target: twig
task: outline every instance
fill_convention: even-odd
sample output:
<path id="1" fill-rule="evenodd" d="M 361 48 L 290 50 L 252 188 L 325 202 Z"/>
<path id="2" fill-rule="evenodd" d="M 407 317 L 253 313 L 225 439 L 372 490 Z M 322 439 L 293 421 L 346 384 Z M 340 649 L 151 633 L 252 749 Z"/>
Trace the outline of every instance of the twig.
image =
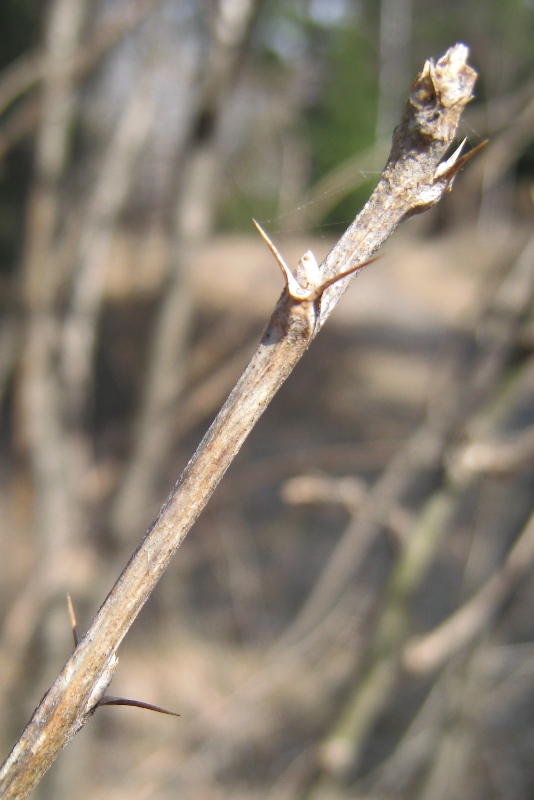
<path id="1" fill-rule="evenodd" d="M 79 261 L 73 281 L 72 295 L 62 332 L 62 345 L 60 350 L 61 368 L 67 399 L 66 404 L 71 427 L 78 432 L 82 425 L 81 420 L 90 382 L 99 316 L 102 305 L 106 272 L 118 218 L 128 196 L 139 157 L 154 121 L 153 85 L 151 69 L 145 69 L 131 97 L 127 101 L 103 157 L 100 169 L 86 207 L 79 248 Z"/>
<path id="2" fill-rule="evenodd" d="M 255 354 L 144 538 L 60 675 L 48 691 L 0 772 L 0 792 L 5 800 L 26 797 L 64 746 L 87 721 L 104 694 L 116 667 L 119 645 L 178 548 L 261 414 L 302 356 L 351 280 L 349 273 L 368 260 L 402 220 L 435 204 L 447 190 L 464 160 L 457 156 L 440 167 L 440 162 L 453 139 L 462 109 L 472 96 L 476 73 L 466 64 L 468 48 L 460 44 L 450 49 L 436 64 L 429 60 L 412 86 L 401 123 L 395 132 L 391 154 L 382 176 L 370 200 L 319 268 L 319 279 L 313 286 L 301 260 L 295 276 L 300 288 L 308 290 L 304 297 L 291 296 L 287 286 L 276 306 Z M 340 275 L 346 276 L 328 286 L 329 281 Z"/>
<path id="3" fill-rule="evenodd" d="M 408 641 L 403 653 L 403 661 L 407 669 L 419 674 L 427 674 L 439 667 L 456 652 L 470 644 L 487 626 L 509 596 L 531 571 L 534 564 L 534 513 L 528 521 L 508 555 L 502 567 L 492 575 L 476 594 L 436 628 L 425 636 Z"/>
<path id="4" fill-rule="evenodd" d="M 357 682 L 355 684 L 331 730 L 319 747 L 318 756 L 320 775 L 312 784 L 306 798 L 320 797 L 322 792 L 331 782 L 346 778 L 349 772 L 361 757 L 363 747 L 370 730 L 382 711 L 397 681 L 399 669 L 399 651 L 407 636 L 409 625 L 409 600 L 420 583 L 433 556 L 446 520 L 450 517 L 455 498 L 441 491 L 431 498 L 419 518 L 388 581 L 383 608 Z"/>
<path id="5" fill-rule="evenodd" d="M 50 6 L 46 37 L 47 56 L 50 68 L 42 87 L 43 111 L 36 142 L 36 163 L 34 183 L 31 190 L 26 215 L 26 240 L 23 262 L 24 303 L 28 311 L 28 328 L 23 356 L 20 383 L 21 407 L 21 436 L 28 449 L 35 489 L 36 505 L 40 510 L 35 523 L 37 535 L 45 545 L 40 552 L 42 562 L 63 546 L 73 529 L 77 513 L 68 491 L 68 470 L 65 447 L 66 441 L 60 413 L 61 391 L 54 366 L 57 319 L 53 312 L 59 277 L 58 263 L 54 257 L 57 230 L 61 214 L 60 187 L 70 149 L 70 128 L 77 109 L 77 98 L 67 65 L 69 58 L 77 51 L 87 8 L 86 0 L 55 0 Z"/>
<path id="6" fill-rule="evenodd" d="M 98 28 L 87 42 L 81 46 L 69 59 L 66 67 L 74 84 L 80 82 L 103 57 L 110 50 L 129 32 L 142 22 L 157 6 L 161 0 L 138 0 L 138 2 L 128 4 L 126 12 L 119 15 L 117 19 Z M 0 115 L 21 96 L 28 93 L 40 83 L 46 80 L 52 65 L 49 55 L 46 51 L 37 50 L 22 57 L 5 68 L 0 75 Z M 41 117 L 41 105 L 38 97 L 31 94 L 0 128 L 0 159 L 23 138 L 33 132 Z"/>
<path id="7" fill-rule="evenodd" d="M 534 555 L 534 538 L 531 521 L 510 553 L 502 569 L 493 576 L 474 597 L 435 630 L 422 639 L 406 642 L 409 631 L 408 602 L 421 582 L 459 506 L 459 502 L 472 487 L 476 473 L 465 463 L 452 463 L 448 478 L 430 498 L 404 545 L 381 602 L 382 612 L 374 634 L 372 647 L 368 647 L 354 687 L 330 733 L 319 750 L 321 774 L 305 797 L 322 797 L 330 785 L 354 770 L 370 731 L 386 707 L 403 666 L 414 672 L 425 674 L 442 665 L 451 655 L 471 644 L 490 622 L 519 581 L 532 566 Z M 533 244 L 529 244 L 503 282 L 476 328 L 481 340 L 479 357 L 472 362 L 470 379 L 449 392 L 456 402 L 426 425 L 434 426 L 435 454 L 441 449 L 440 463 L 449 461 L 450 442 L 455 440 L 454 430 L 495 427 L 496 406 L 503 415 L 503 401 L 496 403 L 492 395 L 502 383 L 504 370 L 508 364 L 520 323 L 531 304 L 531 254 Z M 337 598 L 346 583 L 351 565 L 347 557 L 360 545 L 362 537 L 352 538 L 349 529 L 313 591 L 294 627 L 299 635 L 304 624 L 308 627 L 325 607 L 324 585 Z M 362 533 L 366 534 L 364 544 L 368 545 L 369 536 L 364 515 L 360 513 Z M 391 497 L 387 495 L 379 504 L 381 513 L 391 503 Z M 506 390 L 508 415 L 511 391 L 509 385 Z M 390 466 L 380 481 L 387 479 Z"/>
<path id="8" fill-rule="evenodd" d="M 116 537 L 129 541 L 145 509 L 155 507 L 156 489 L 172 440 L 176 402 L 183 392 L 185 376 L 188 365 L 188 348 L 193 308 L 191 289 L 192 266 L 200 244 L 208 238 L 213 229 L 219 193 L 213 188 L 219 185 L 223 153 L 220 142 L 221 112 L 235 83 L 236 75 L 261 6 L 261 0 L 240 4 L 236 13 L 229 16 L 224 3 L 215 4 L 210 36 L 209 59 L 203 59 L 195 92 L 194 110 L 186 125 L 187 132 L 174 158 L 174 174 L 170 181 L 174 196 L 168 198 L 169 208 L 173 207 L 172 221 L 168 218 L 165 288 L 159 307 L 149 348 L 148 367 L 140 409 L 135 426 L 132 451 L 120 486 L 115 496 L 111 513 L 111 526 Z M 202 137 L 197 135 L 207 118 L 211 121 Z"/>
<path id="9" fill-rule="evenodd" d="M 160 0 L 138 0 L 140 1 L 128 4 L 125 11 L 112 21 L 97 29 L 86 43 L 74 55 L 71 61 L 71 70 L 77 78 L 82 77 L 106 52 L 119 42 L 121 38 L 152 12 Z M 21 96 L 27 92 L 45 78 L 51 65 L 47 52 L 38 49 L 22 56 L 7 66 L 0 75 L 0 115 Z"/>

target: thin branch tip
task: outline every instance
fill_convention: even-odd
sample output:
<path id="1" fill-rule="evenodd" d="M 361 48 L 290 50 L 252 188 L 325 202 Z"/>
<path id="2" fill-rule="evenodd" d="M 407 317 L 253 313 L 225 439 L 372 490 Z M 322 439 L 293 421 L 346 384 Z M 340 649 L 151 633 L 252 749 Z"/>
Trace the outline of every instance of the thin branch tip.
<path id="1" fill-rule="evenodd" d="M 469 48 L 464 44 L 459 43 L 451 47 L 439 60 L 427 59 L 421 72 L 413 82 L 408 98 L 410 110 L 404 124 L 421 136 L 435 142 L 450 143 L 454 135 L 462 110 L 473 97 L 474 85 L 478 76 L 476 72 L 467 62 Z"/>

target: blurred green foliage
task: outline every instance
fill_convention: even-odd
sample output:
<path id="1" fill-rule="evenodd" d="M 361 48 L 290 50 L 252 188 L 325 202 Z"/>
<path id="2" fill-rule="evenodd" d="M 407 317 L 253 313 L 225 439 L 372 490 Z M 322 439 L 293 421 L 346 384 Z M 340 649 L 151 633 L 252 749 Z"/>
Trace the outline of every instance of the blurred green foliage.
<path id="1" fill-rule="evenodd" d="M 377 66 L 377 55 L 368 36 L 355 26 L 337 30 L 333 33 L 322 97 L 303 117 L 303 127 L 312 155 L 312 182 L 318 180 L 341 163 L 374 143 L 378 95 Z M 354 210 L 360 207 L 368 197 L 370 187 L 377 179 L 373 178 L 359 185 L 357 190 L 344 193 L 340 201 L 323 222 L 335 226 L 346 227 L 346 221 L 354 218 Z"/>

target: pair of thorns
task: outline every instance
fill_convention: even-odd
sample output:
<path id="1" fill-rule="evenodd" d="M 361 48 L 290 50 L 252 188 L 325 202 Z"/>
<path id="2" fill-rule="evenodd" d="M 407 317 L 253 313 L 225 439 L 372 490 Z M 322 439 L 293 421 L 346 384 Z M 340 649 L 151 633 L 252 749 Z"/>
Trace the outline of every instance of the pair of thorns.
<path id="1" fill-rule="evenodd" d="M 329 286 L 358 271 L 381 256 L 375 256 L 327 279 L 322 282 L 318 264 L 311 251 L 307 251 L 299 261 L 307 286 L 303 287 L 294 276 L 272 241 L 257 221 L 253 220 L 254 224 L 274 256 L 283 274 L 288 295 L 297 303 L 308 301 L 313 302 L 318 300 Z M 459 170 L 477 153 L 486 146 L 487 141 L 482 142 L 465 154 L 461 154 L 467 140 L 465 139 L 449 158 L 439 164 L 436 170 L 431 184 L 445 184 L 445 191 L 450 191 L 454 179 Z"/>
<path id="2" fill-rule="evenodd" d="M 319 299 L 327 288 L 342 279 L 354 273 L 379 258 L 379 256 L 375 256 L 321 282 L 319 266 L 312 252 L 308 250 L 301 258 L 299 264 L 302 268 L 302 272 L 306 282 L 306 287 L 301 286 L 270 238 L 257 221 L 253 220 L 254 224 L 275 258 L 283 274 L 287 292 L 294 301 L 300 303 L 307 301 L 313 302 Z"/>

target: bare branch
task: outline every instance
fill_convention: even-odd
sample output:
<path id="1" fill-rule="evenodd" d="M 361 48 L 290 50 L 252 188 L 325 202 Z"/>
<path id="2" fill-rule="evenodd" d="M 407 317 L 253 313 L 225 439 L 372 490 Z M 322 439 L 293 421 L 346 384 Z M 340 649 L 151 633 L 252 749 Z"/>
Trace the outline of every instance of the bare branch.
<path id="1" fill-rule="evenodd" d="M 126 12 L 113 21 L 96 30 L 89 40 L 67 59 L 66 67 L 74 84 L 81 81 L 101 59 L 110 50 L 129 32 L 142 22 L 155 8 L 161 0 L 138 0 L 138 2 L 130 4 Z M 0 76 L 0 115 L 4 114 L 9 107 L 19 98 L 29 92 L 46 79 L 53 65 L 47 51 L 37 50 L 18 59 L 3 70 Z M 24 103 L 0 128 L 0 160 L 9 149 L 34 130 L 39 121 L 41 114 L 39 98 L 32 95 L 26 98 Z"/>
<path id="2" fill-rule="evenodd" d="M 402 220 L 435 204 L 448 189 L 455 173 L 454 163 L 448 162 L 445 172 L 438 171 L 441 160 L 454 137 L 461 111 L 472 96 L 476 74 L 466 63 L 468 48 L 460 44 L 450 49 L 436 64 L 429 60 L 412 86 L 401 123 L 395 132 L 391 154 L 382 176 L 370 200 L 319 268 L 315 288 L 325 289 L 323 295 L 294 299 L 286 289 L 279 299 L 256 352 L 144 538 L 65 667 L 41 703 L 0 772 L 0 791 L 5 799 L 26 797 L 63 747 L 85 723 L 103 697 L 116 667 L 116 650 L 178 548 L 261 414 L 302 356 L 352 278 L 348 273 L 369 259 Z M 310 279 L 300 264 L 295 277 L 303 287 Z"/>
<path id="3" fill-rule="evenodd" d="M 187 352 L 193 308 L 191 296 L 191 268 L 200 244 L 206 240 L 213 229 L 219 194 L 213 187 L 219 186 L 224 153 L 221 144 L 220 128 L 223 108 L 235 83 L 235 78 L 261 6 L 261 0 L 256 0 L 238 5 L 230 15 L 225 3 L 215 4 L 210 37 L 209 57 L 203 63 L 196 89 L 198 94 L 194 110 L 186 125 L 188 132 L 174 156 L 174 173 L 169 185 L 174 187 L 167 205 L 175 211 L 166 219 L 165 292 L 162 296 L 149 349 L 148 370 L 139 413 L 136 421 L 132 452 L 119 489 L 114 499 L 110 522 L 115 535 L 130 542 L 138 526 L 138 519 L 145 509 L 155 507 L 156 486 L 171 443 L 176 403 L 183 391 L 188 362 Z M 211 121 L 208 132 L 199 137 L 197 133 L 207 115 Z"/>
<path id="4" fill-rule="evenodd" d="M 403 653 L 404 664 L 410 670 L 417 673 L 424 674 L 436 669 L 454 654 L 471 642 L 481 633 L 495 615 L 506 599 L 522 580 L 531 572 L 534 562 L 534 515 L 531 516 L 508 555 L 502 567 L 488 579 L 479 591 L 436 628 L 425 636 L 413 639 L 407 643 Z"/>

